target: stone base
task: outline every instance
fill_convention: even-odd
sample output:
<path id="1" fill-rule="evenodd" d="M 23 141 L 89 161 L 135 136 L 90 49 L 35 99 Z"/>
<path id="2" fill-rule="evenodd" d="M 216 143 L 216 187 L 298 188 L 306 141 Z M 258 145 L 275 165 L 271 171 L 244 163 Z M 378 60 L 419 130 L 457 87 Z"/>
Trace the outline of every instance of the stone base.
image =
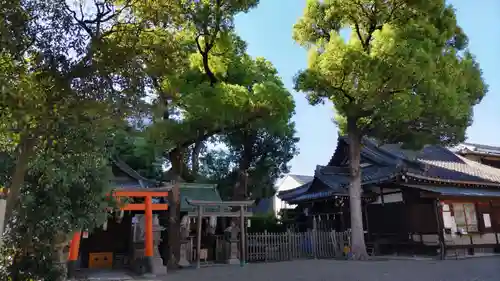
<path id="1" fill-rule="evenodd" d="M 182 243 L 180 247 L 180 256 L 179 263 L 178 261 L 179 266 L 184 267 L 189 267 L 190 265 L 189 261 L 187 259 L 187 251 L 188 247 L 187 242 L 180 242 Z"/>
<path id="2" fill-rule="evenodd" d="M 55 262 L 54 266 L 59 270 L 61 274 L 58 279 L 55 280 L 59 281 L 65 281 L 68 274 L 67 267 L 67 262 Z"/>
<path id="3" fill-rule="evenodd" d="M 240 260 L 238 257 L 239 253 L 237 241 L 233 240 L 233 241 L 227 243 L 226 246 L 227 248 L 228 246 L 229 254 L 227 262 L 229 264 L 240 264 Z"/>
<path id="4" fill-rule="evenodd" d="M 131 264 L 131 268 L 134 273 L 138 275 L 142 275 L 146 273 L 147 271 L 147 265 L 144 258 L 137 258 L 133 260 Z"/>
<path id="5" fill-rule="evenodd" d="M 67 264 L 67 278 L 70 279 L 74 278 L 76 273 L 77 265 L 77 261 L 68 261 Z"/>
<path id="6" fill-rule="evenodd" d="M 239 265 L 240 264 L 240 260 L 236 258 L 232 258 L 226 261 L 227 264 L 235 265 Z"/>
<path id="7" fill-rule="evenodd" d="M 161 257 L 151 257 L 153 258 L 148 258 L 150 264 L 151 274 L 155 275 L 156 276 L 162 276 L 167 274 L 167 268 L 163 263 L 163 261 Z"/>
<path id="8" fill-rule="evenodd" d="M 163 260 L 159 257 L 143 257 L 143 258 L 135 260 L 134 263 L 133 268 L 135 273 L 139 275 L 152 276 L 152 275 L 157 276 L 162 276 L 167 274 L 167 267 L 163 264 Z"/>

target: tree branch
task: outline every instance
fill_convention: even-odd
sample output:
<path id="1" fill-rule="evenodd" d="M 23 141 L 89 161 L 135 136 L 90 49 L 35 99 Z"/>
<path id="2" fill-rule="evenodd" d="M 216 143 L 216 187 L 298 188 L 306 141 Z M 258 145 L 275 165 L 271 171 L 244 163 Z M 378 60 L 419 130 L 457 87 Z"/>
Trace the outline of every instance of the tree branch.
<path id="1" fill-rule="evenodd" d="M 355 101 L 354 97 L 348 94 L 343 88 L 344 84 L 345 84 L 346 74 L 347 73 L 343 72 L 343 75 L 340 87 L 333 87 L 335 91 L 336 90 L 339 91 L 348 99 L 349 103 L 354 103 Z"/>
<path id="2" fill-rule="evenodd" d="M 357 21 L 353 18 L 352 19 L 354 23 L 356 33 L 364 49 L 365 49 L 364 41 L 365 43 L 365 41 L 361 33 L 360 27 Z"/>
<path id="3" fill-rule="evenodd" d="M 238 130 L 244 128 L 249 124 L 265 116 L 265 113 L 261 112 L 259 112 L 247 119 L 245 122 L 233 124 L 228 126 L 223 126 L 215 129 L 204 131 L 206 132 L 200 133 L 195 137 L 191 139 L 189 139 L 183 142 L 179 147 L 186 148 L 193 144 L 197 142 L 201 142 L 206 140 L 210 137 L 214 135 L 220 134 L 226 132 Z"/>

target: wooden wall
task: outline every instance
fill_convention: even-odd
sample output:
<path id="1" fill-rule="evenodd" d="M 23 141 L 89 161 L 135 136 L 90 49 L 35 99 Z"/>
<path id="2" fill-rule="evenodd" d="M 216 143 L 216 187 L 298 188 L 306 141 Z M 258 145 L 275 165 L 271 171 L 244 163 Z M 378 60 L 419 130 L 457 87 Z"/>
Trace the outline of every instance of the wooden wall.
<path id="1" fill-rule="evenodd" d="M 80 251 L 81 267 L 86 269 L 88 266 L 89 253 L 96 252 L 112 252 L 115 254 L 128 254 L 129 252 L 131 236 L 131 229 L 132 215 L 126 212 L 121 222 L 122 223 L 117 223 L 115 219 L 109 219 L 108 222 L 107 230 L 103 230 L 102 227 L 97 228 L 89 233 L 89 237 L 81 239 Z"/>

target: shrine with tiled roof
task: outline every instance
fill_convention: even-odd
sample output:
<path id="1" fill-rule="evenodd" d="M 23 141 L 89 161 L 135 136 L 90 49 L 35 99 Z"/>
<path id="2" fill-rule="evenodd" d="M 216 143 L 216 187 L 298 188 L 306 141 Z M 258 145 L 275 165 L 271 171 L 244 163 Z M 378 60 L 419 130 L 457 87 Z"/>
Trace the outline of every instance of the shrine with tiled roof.
<path id="1" fill-rule="evenodd" d="M 476 149 L 466 148 L 451 149 L 441 146 L 429 145 L 418 151 L 405 150 L 398 144 L 381 144 L 365 137 L 362 142 L 361 161 L 362 192 L 364 212 L 364 226 L 367 233 L 367 239 L 374 243 L 378 240 L 419 248 L 435 251 L 437 248 L 452 249 L 461 253 L 472 253 L 480 247 L 482 252 L 500 248 L 500 170 L 474 158 L 469 157 L 470 151 L 483 155 L 483 160 L 494 155 L 500 157 L 500 148 L 475 145 Z M 310 208 L 319 218 L 321 213 L 327 211 L 336 213 L 335 220 L 342 220 L 341 230 L 349 228 L 348 193 L 350 178 L 348 163 L 348 138 L 339 136 L 337 148 L 327 165 L 316 167 L 313 180 L 297 188 L 278 193 L 278 197 L 292 204 L 299 204 L 299 208 Z M 387 238 L 390 232 L 398 237 Z M 339 222 L 333 223 L 339 231 Z"/>
<path id="2" fill-rule="evenodd" d="M 157 252 L 152 250 L 153 245 L 158 246 L 161 237 L 165 238 L 168 234 L 167 223 L 165 215 L 169 205 L 168 194 L 173 187 L 173 183 L 167 182 L 162 182 L 144 177 L 116 156 L 110 162 L 113 176 L 110 183 L 111 188 L 110 195 L 112 194 L 120 200 L 118 207 L 122 211 L 117 211 L 112 214 L 109 209 L 103 210 L 108 218 L 102 226 L 89 230 L 85 229 L 74 234 L 71 244 L 69 261 L 70 267 L 70 276 L 74 275 L 76 269 L 131 269 L 139 273 L 151 273 L 150 265 L 142 264 L 144 255 L 160 262 L 164 255 L 165 251 Z M 183 219 L 187 222 L 204 220 L 203 230 L 214 228 L 212 236 L 216 234 L 216 226 L 218 235 L 222 234 L 225 227 L 216 221 L 221 221 L 228 217 L 252 216 L 247 206 L 253 204 L 253 201 L 225 202 L 221 198 L 215 184 L 206 184 L 179 182 L 178 184 L 180 196 L 180 212 Z M 154 243 L 146 238 L 148 223 L 154 230 Z M 233 206 L 238 206 L 242 213 L 233 211 Z M 190 231 L 189 235 L 196 235 L 196 231 Z M 148 247 L 151 254 L 147 256 Z M 160 212 L 163 216 L 159 216 Z"/>

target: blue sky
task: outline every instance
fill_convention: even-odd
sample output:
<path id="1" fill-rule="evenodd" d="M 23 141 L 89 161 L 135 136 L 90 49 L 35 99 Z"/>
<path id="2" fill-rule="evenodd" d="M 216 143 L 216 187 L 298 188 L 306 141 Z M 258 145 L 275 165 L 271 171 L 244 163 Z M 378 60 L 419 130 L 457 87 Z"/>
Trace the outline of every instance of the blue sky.
<path id="1" fill-rule="evenodd" d="M 318 106 L 310 106 L 307 102 L 304 94 L 293 92 L 293 80 L 293 76 L 307 65 L 306 51 L 292 41 L 292 26 L 301 15 L 305 6 L 305 0 L 261 0 L 259 7 L 246 14 L 238 15 L 236 22 L 236 28 L 239 34 L 248 44 L 248 51 L 250 55 L 264 57 L 272 62 L 278 70 L 285 84 L 294 94 L 296 105 L 296 114 L 294 118 L 300 139 L 299 146 L 300 154 L 291 161 L 292 173 L 297 174 L 312 175 L 316 165 L 323 165 L 327 163 L 336 147 L 337 129 L 332 120 L 334 114 L 332 105 Z M 476 56 L 482 68 L 485 80 L 489 87 L 489 92 L 480 105 L 476 106 L 474 113 L 474 124 L 467 130 L 468 142 L 495 145 L 500 145 L 500 74 L 500 40 L 500 33 L 497 28 L 500 24 L 500 0 L 483 0 L 479 1 L 461 0 L 448 1 L 456 8 L 458 21 L 469 37 L 469 47 Z"/>

